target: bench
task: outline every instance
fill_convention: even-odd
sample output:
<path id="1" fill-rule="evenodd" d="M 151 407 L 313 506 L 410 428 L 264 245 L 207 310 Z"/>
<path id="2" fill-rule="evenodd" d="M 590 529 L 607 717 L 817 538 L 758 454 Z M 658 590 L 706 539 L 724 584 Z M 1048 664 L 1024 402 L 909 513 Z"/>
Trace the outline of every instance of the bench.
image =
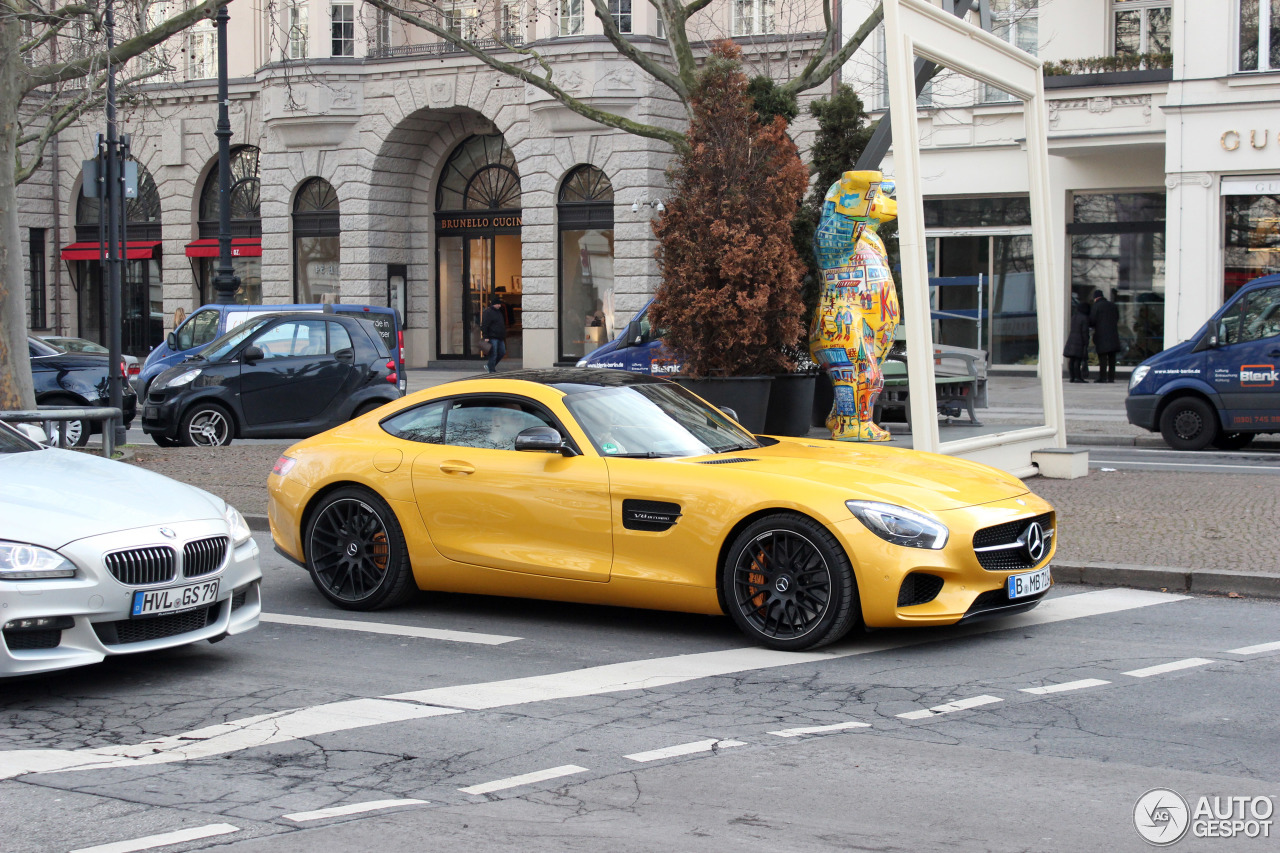
<path id="1" fill-rule="evenodd" d="M 975 413 L 975 406 L 985 405 L 985 359 L 971 353 L 935 348 L 935 372 L 934 381 L 939 415 L 947 419 L 947 424 L 967 411 L 968 421 L 964 425 L 982 426 Z M 884 381 L 884 387 L 877 402 L 874 417 L 875 423 L 881 423 L 885 410 L 903 409 L 905 422 L 910 426 L 911 420 L 907 367 L 904 362 L 891 359 L 881 365 Z M 944 361 L 949 363 L 946 368 L 941 367 Z"/>

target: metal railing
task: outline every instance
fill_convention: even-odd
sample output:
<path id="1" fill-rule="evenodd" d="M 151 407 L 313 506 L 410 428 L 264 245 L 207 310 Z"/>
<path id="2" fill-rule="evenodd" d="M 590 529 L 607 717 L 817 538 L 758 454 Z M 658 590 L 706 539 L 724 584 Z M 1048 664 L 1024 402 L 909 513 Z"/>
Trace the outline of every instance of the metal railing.
<path id="1" fill-rule="evenodd" d="M 49 406 L 33 410 L 0 411 L 0 421 L 12 423 L 35 423 L 41 425 L 53 446 L 65 446 L 65 430 L 58 430 L 56 438 L 50 424 L 57 422 L 81 421 L 86 422 L 103 422 L 102 435 L 102 455 L 107 458 L 112 458 L 115 449 L 113 424 L 123 422 L 123 414 L 120 408 L 104 407 Z"/>
<path id="2" fill-rule="evenodd" d="M 463 49 L 450 42 L 444 40 L 436 42 L 395 46 L 379 45 L 370 45 L 368 52 L 368 58 L 375 59 L 414 56 L 427 56 L 465 53 Z M 503 50 L 506 46 L 500 40 L 492 38 L 469 40 L 474 46 L 482 50 Z M 523 42 L 523 37 L 513 35 L 506 43 L 519 47 Z"/>

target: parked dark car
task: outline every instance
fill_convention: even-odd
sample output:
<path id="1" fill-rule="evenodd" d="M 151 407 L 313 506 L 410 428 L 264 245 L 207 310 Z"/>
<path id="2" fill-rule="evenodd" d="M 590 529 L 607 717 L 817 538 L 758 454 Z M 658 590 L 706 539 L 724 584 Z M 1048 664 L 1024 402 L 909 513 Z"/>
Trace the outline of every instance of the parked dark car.
<path id="1" fill-rule="evenodd" d="M 304 313 L 260 315 L 217 338 L 186 361 L 161 373 L 150 384 L 143 408 L 142 427 L 161 446 L 222 446 L 236 438 L 306 437 L 328 429 L 401 397 L 397 363 L 372 323 L 355 315 Z"/>
<path id="2" fill-rule="evenodd" d="M 109 406 L 108 374 L 109 360 L 106 356 L 96 354 L 65 352 L 35 338 L 29 337 L 28 344 L 37 406 Z M 82 446 L 87 443 L 91 434 L 101 431 L 101 421 L 66 421 L 58 427 L 60 434 L 57 444 Z M 136 415 L 137 398 L 126 377 L 122 389 L 122 409 L 126 427 Z M 115 369 L 124 377 L 123 367 L 118 365 Z"/>

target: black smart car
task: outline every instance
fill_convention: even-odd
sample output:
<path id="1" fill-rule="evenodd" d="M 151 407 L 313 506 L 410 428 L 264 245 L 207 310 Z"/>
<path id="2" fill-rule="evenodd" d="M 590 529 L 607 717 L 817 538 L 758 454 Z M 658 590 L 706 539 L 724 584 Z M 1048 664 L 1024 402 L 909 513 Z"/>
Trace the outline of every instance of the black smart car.
<path id="1" fill-rule="evenodd" d="M 161 446 L 219 446 L 229 444 L 233 438 L 304 437 L 319 433 L 400 397 L 396 363 L 371 322 L 348 314 L 284 313 L 261 315 L 235 327 L 200 350 L 198 354 L 158 375 L 149 386 L 142 413 L 142 428 Z"/>
<path id="2" fill-rule="evenodd" d="M 95 354 L 65 352 L 37 339 L 29 337 L 28 344 L 36 401 L 39 406 L 83 406 L 96 407 L 109 405 L 108 371 L 109 363 L 107 356 Z M 91 433 L 101 432 L 101 422 L 76 420 L 54 424 L 60 435 L 55 436 L 56 444 L 81 446 L 87 443 Z M 122 387 L 122 410 L 126 427 L 133 419 L 136 411 L 137 398 L 121 365 L 117 367 L 124 379 Z"/>

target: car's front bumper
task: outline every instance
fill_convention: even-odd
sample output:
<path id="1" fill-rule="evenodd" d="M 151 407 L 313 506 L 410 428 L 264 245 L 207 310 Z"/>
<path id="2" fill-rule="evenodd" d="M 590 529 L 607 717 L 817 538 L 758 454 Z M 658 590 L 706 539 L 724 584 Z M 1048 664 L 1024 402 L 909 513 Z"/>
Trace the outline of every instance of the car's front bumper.
<path id="1" fill-rule="evenodd" d="M 1152 394 L 1136 395 L 1131 394 L 1126 397 L 1125 404 L 1127 418 L 1130 424 L 1134 425 L 1153 432 L 1157 430 L 1156 411 L 1161 397 Z"/>
<path id="2" fill-rule="evenodd" d="M 141 423 L 143 431 L 148 434 L 176 440 L 179 432 L 182 407 L 182 394 L 149 394 L 141 404 Z"/>
<path id="3" fill-rule="evenodd" d="M 174 547 L 180 555 L 186 542 L 227 534 L 227 522 L 217 519 L 172 523 L 165 527 L 176 535 L 168 539 L 155 527 L 127 530 L 79 540 L 58 550 L 77 566 L 77 577 L 53 580 L 0 582 L 0 651 L 0 676 L 37 673 L 96 663 L 107 656 L 157 650 L 240 633 L 256 627 L 261 612 L 259 550 L 253 538 L 237 547 L 230 547 L 218 570 L 187 578 L 180 567 L 172 581 L 145 586 L 131 586 L 117 581 L 103 561 L 108 552 L 145 547 Z M 195 609 L 151 617 L 132 617 L 131 612 L 134 593 L 139 590 L 161 590 L 217 579 L 220 585 L 214 602 Z M 24 631 L 4 628 L 23 619 L 60 618 L 71 626 L 57 631 Z"/>
<path id="4" fill-rule="evenodd" d="M 874 628 L 932 625 L 945 625 L 1028 610 L 1043 598 L 1043 594 L 1009 600 L 1005 589 L 1009 576 L 1037 571 L 1049 565 L 1057 548 L 1056 522 L 1051 505 L 1029 492 L 1016 498 L 935 514 L 951 531 L 946 546 L 939 550 L 902 547 L 880 539 L 855 518 L 830 526 L 854 564 L 865 625 Z M 987 528 L 1030 521 L 1048 513 L 1055 533 L 1049 540 L 1049 546 L 1041 560 L 1009 570 L 990 570 L 983 567 L 974 549 L 974 534 Z M 903 603 L 913 600 L 903 586 L 912 573 L 927 576 L 927 583 L 916 579 L 932 598 L 920 603 Z"/>

